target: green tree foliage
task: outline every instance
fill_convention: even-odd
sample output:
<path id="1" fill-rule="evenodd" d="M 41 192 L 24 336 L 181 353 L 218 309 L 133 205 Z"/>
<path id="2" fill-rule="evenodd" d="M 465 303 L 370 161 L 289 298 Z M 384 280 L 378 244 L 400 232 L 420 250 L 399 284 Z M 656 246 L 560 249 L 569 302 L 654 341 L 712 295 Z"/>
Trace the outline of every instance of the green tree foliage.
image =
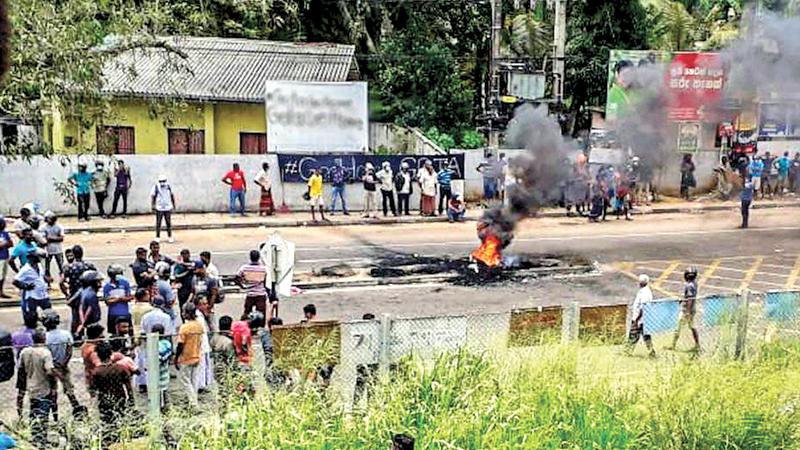
<path id="1" fill-rule="evenodd" d="M 645 9 L 638 0 L 618 0 L 611 2 L 598 2 L 590 0 L 574 0 L 569 3 L 567 29 L 566 92 L 569 109 L 575 113 L 582 112 L 585 106 L 600 105 L 605 104 L 606 88 L 606 78 L 609 53 L 610 49 L 647 49 L 647 33 L 648 19 Z M 580 118 L 584 119 L 588 116 L 583 114 Z"/>
<path id="2" fill-rule="evenodd" d="M 383 35 L 379 48 L 379 62 L 376 69 L 375 85 L 382 104 L 397 124 L 426 128 L 436 126 L 445 133 L 455 135 L 471 125 L 482 100 L 478 94 L 486 67 L 484 62 L 488 49 L 488 13 L 486 5 L 474 3 L 444 2 L 411 2 L 400 4 L 387 14 L 387 19 L 392 25 L 392 31 Z"/>

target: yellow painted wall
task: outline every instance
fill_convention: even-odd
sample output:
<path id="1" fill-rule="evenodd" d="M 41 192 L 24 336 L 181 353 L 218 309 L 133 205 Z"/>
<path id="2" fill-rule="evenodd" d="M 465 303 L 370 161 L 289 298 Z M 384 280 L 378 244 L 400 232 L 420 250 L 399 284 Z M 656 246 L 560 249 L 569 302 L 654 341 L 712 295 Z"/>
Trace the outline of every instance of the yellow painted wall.
<path id="1" fill-rule="evenodd" d="M 111 126 L 130 126 L 134 128 L 136 154 L 168 154 L 168 128 L 187 128 L 205 131 L 205 149 L 207 154 L 239 154 L 239 132 L 266 132 L 266 118 L 263 104 L 226 103 L 192 103 L 186 110 L 174 112 L 169 127 L 165 126 L 163 117 L 151 117 L 148 101 L 143 100 L 118 100 L 115 104 L 113 114 L 105 120 L 104 125 Z M 64 120 L 57 113 L 53 115 L 52 145 L 57 152 L 70 153 L 95 148 L 96 140 L 95 127 L 83 128 L 74 121 Z M 72 137 L 75 144 L 70 149 L 64 146 L 65 137 Z"/>
<path id="2" fill-rule="evenodd" d="M 266 133 L 266 116 L 264 104 L 226 103 L 216 103 L 215 108 L 216 151 L 220 154 L 239 154 L 240 141 L 239 132 L 260 133 Z"/>

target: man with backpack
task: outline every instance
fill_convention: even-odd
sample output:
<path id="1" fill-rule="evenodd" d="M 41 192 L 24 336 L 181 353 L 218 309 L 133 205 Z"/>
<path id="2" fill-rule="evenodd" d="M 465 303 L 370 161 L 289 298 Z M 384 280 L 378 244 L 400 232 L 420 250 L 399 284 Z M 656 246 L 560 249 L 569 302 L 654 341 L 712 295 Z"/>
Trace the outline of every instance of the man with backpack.
<path id="1" fill-rule="evenodd" d="M 168 242 L 173 243 L 171 216 L 176 204 L 175 197 L 171 187 L 168 183 L 166 175 L 160 175 L 156 184 L 151 191 L 151 209 L 156 213 L 156 241 L 160 240 L 162 220 L 166 225 L 166 229 L 168 237 Z"/>

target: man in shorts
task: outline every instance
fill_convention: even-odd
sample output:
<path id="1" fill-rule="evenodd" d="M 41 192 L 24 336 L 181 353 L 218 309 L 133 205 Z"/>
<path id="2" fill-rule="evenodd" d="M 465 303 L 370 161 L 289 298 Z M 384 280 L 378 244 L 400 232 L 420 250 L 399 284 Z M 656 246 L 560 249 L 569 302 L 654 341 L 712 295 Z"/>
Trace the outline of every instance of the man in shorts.
<path id="1" fill-rule="evenodd" d="M 312 218 L 313 222 L 317 222 L 315 211 L 315 207 L 318 208 L 322 220 L 325 221 L 324 211 L 323 188 L 323 179 L 319 170 L 315 168 L 312 175 L 308 181 L 308 199 L 311 210 Z"/>

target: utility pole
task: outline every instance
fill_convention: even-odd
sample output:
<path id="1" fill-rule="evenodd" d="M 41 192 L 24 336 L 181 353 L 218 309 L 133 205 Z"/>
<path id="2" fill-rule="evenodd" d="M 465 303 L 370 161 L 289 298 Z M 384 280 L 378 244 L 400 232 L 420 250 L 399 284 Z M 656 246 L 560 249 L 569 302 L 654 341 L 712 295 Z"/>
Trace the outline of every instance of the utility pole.
<path id="1" fill-rule="evenodd" d="M 491 43 L 492 47 L 491 51 L 489 87 L 488 106 L 487 110 L 489 131 L 488 132 L 489 139 L 488 140 L 489 147 L 496 150 L 499 146 L 499 130 L 497 130 L 497 120 L 499 116 L 500 88 L 500 72 L 499 61 L 501 57 L 500 49 L 501 45 L 502 17 L 502 4 L 501 0 L 491 0 L 492 27 L 491 28 Z"/>
<path id="2" fill-rule="evenodd" d="M 553 63 L 553 92 L 555 100 L 558 105 L 562 104 L 564 95 L 565 61 L 566 29 L 566 14 L 567 0 L 555 0 L 554 46 Z"/>

